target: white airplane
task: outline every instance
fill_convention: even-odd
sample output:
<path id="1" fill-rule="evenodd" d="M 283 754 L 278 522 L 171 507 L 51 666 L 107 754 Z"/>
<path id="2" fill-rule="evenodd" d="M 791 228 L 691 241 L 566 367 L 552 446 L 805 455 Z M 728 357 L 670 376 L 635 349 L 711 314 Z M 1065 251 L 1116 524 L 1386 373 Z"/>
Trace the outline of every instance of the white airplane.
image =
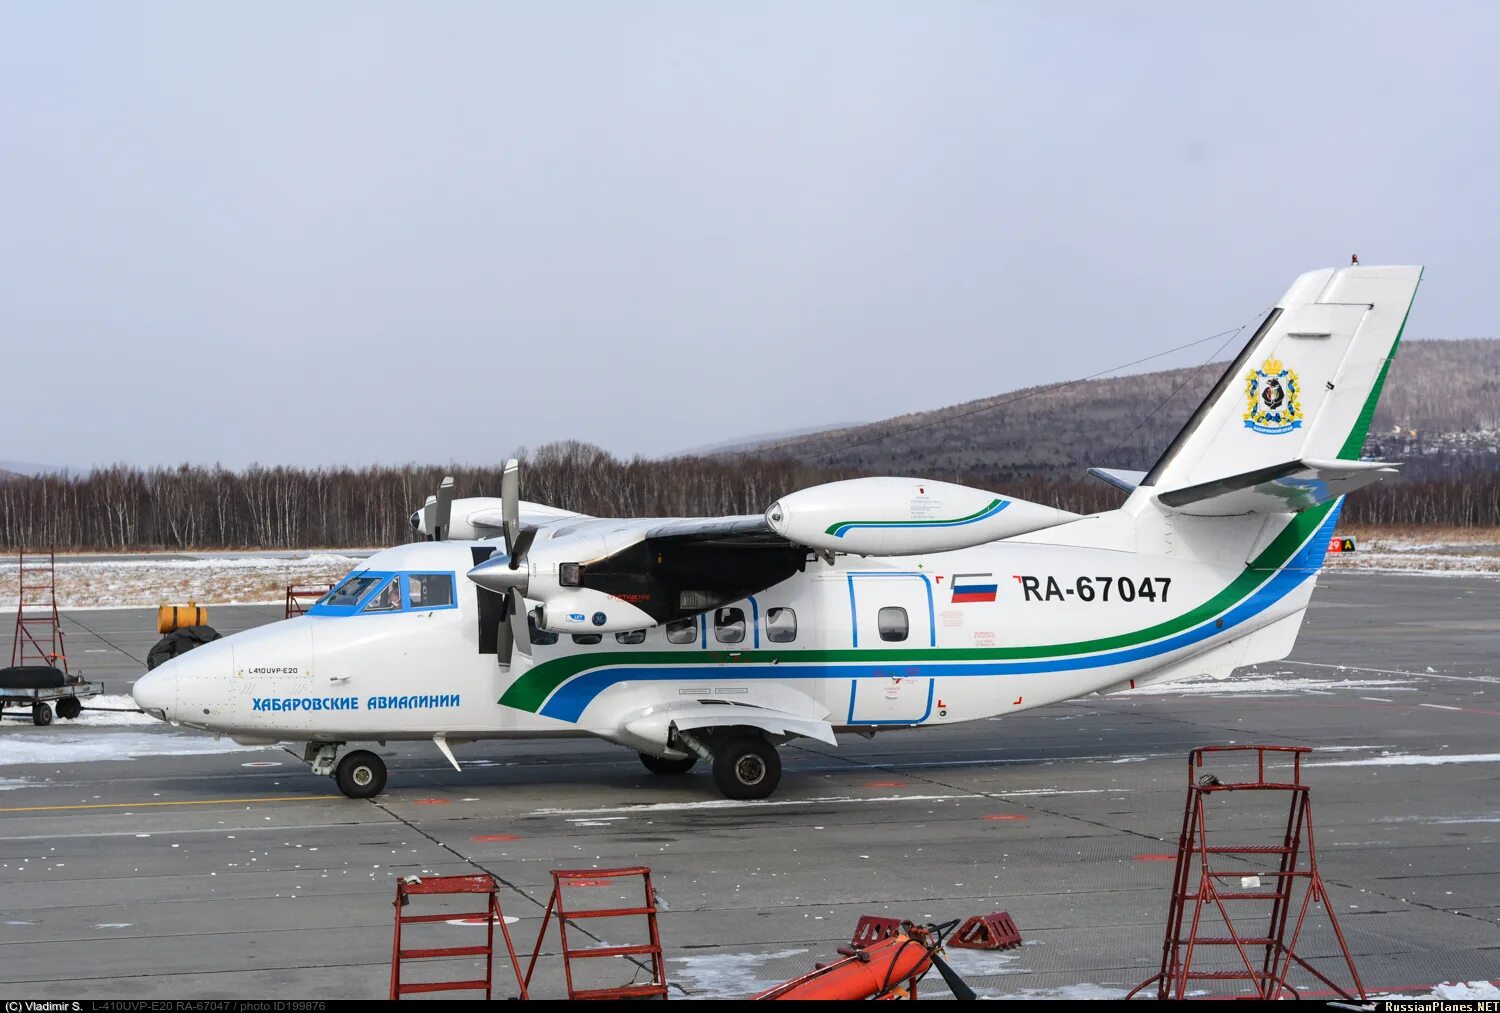
<path id="1" fill-rule="evenodd" d="M 635 750 L 655 774 L 679 774 L 707 760 L 720 790 L 731 798 L 766 798 L 781 778 L 777 746 L 799 736 L 836 744 L 836 735 L 951 724 L 1011 714 L 1067 699 L 1204 674 L 1223 679 L 1242 666 L 1284 658 L 1294 645 L 1345 494 L 1394 472 L 1394 465 L 1360 460 L 1364 439 L 1420 279 L 1420 267 L 1356 267 L 1314 271 L 1298 278 L 1149 473 L 1091 470 L 1128 494 L 1121 508 L 1083 517 L 997 493 L 913 478 L 866 478 L 823 485 L 784 496 L 762 515 L 680 519 L 601 519 L 519 502 L 516 462 L 507 467 L 500 500 L 452 502 L 450 482 L 412 521 L 431 540 L 380 551 L 302 616 L 207 644 L 142 676 L 132 691 L 139 707 L 171 723 L 229 735 L 241 743 L 305 742 L 304 757 L 351 797 L 373 797 L 386 785 L 386 765 L 370 750 L 340 751 L 349 742 L 430 739 L 457 768 L 451 745 L 483 739 L 596 736 Z"/>

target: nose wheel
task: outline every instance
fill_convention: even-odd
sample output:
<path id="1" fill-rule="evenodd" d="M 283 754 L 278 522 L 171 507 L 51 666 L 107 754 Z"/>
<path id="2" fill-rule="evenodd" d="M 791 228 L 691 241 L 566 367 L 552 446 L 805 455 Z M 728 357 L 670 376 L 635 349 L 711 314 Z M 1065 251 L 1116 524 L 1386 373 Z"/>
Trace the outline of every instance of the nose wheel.
<path id="1" fill-rule="evenodd" d="M 347 754 L 339 760 L 334 772 L 334 778 L 341 792 L 348 797 L 362 799 L 374 797 L 383 791 L 387 781 L 387 768 L 379 756 L 367 750 L 357 750 Z"/>

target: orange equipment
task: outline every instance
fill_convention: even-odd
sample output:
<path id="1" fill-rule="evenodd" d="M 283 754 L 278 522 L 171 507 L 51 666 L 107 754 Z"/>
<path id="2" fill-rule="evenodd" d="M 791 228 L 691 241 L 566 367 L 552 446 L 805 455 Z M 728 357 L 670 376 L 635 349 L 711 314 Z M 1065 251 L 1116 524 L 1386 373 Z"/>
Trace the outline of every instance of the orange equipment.
<path id="1" fill-rule="evenodd" d="M 207 625 L 207 609 L 190 602 L 187 606 L 161 605 L 158 609 L 157 630 L 158 634 L 169 634 L 180 628 Z"/>
<path id="2" fill-rule="evenodd" d="M 918 982 L 935 965 L 957 997 L 971 999 L 975 996 L 940 958 L 941 930 L 933 927 L 920 927 L 905 921 L 898 933 L 878 939 L 865 947 L 840 948 L 842 959 L 755 995 L 752 999 L 839 1000 L 917 998 Z"/>

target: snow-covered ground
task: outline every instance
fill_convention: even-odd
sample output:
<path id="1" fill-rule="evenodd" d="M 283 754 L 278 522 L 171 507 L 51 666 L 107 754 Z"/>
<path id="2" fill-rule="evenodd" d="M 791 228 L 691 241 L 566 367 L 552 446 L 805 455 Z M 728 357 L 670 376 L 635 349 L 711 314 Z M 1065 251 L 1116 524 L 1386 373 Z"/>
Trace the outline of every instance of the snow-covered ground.
<path id="1" fill-rule="evenodd" d="M 367 553 L 364 549 L 291 554 L 226 553 L 220 554 L 145 554 L 130 558 L 58 557 L 56 567 L 58 605 L 64 609 L 141 607 L 194 602 L 201 605 L 277 604 L 285 601 L 286 585 L 326 586 L 359 565 Z M 0 611 L 14 611 L 16 601 L 17 562 L 0 562 Z"/>
<path id="2" fill-rule="evenodd" d="M 1327 558 L 1328 568 L 1335 570 L 1358 570 L 1444 574 L 1500 573 L 1500 531 L 1489 529 L 1357 529 L 1339 534 L 1353 534 L 1358 547 L 1354 553 L 1330 553 Z"/>

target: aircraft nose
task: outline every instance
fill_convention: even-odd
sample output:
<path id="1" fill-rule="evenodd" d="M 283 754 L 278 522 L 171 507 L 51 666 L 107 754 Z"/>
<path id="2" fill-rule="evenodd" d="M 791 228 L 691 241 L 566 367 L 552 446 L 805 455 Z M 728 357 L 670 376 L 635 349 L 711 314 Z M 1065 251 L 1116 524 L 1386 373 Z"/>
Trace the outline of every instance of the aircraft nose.
<path id="1" fill-rule="evenodd" d="M 170 711 L 176 703 L 176 677 L 174 673 L 160 669 L 146 673 L 134 683 L 131 692 L 136 705 L 144 711 L 161 720 L 166 720 Z"/>

